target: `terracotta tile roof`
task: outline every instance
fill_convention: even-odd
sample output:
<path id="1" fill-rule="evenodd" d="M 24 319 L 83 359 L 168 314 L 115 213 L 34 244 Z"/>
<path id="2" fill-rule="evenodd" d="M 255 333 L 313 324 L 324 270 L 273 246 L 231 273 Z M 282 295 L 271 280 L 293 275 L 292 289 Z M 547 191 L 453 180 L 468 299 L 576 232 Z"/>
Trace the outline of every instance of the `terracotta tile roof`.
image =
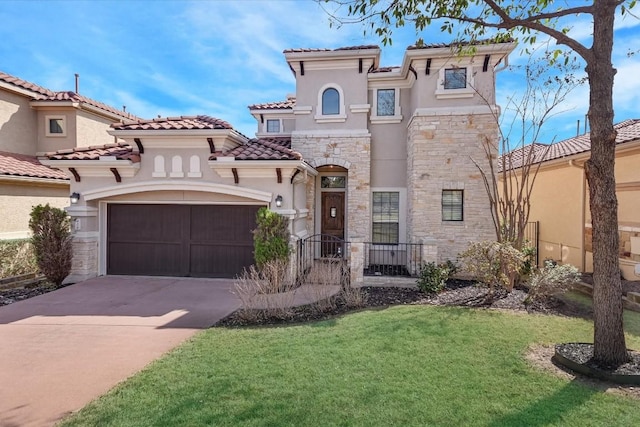
<path id="1" fill-rule="evenodd" d="M 34 92 L 34 99 L 41 99 L 47 96 L 51 96 L 55 94 L 55 92 L 30 82 L 23 80 L 19 78 L 0 71 L 0 81 L 2 81 L 14 85 L 14 86 Z"/>
<path id="2" fill-rule="evenodd" d="M 61 171 L 41 164 L 35 156 L 31 156 L 4 152 L 0 152 L 0 176 L 14 176 L 68 180 L 67 175 Z"/>
<path id="3" fill-rule="evenodd" d="M 590 132 L 549 145 L 537 143 L 521 148 L 512 151 L 506 154 L 507 168 L 518 168 L 522 166 L 524 161 L 528 158 L 530 150 L 534 149 L 531 155 L 534 163 L 543 162 L 566 157 L 590 151 Z M 637 140 L 640 140 L 640 119 L 628 119 L 613 126 L 617 130 L 616 145 Z M 499 164 L 502 164 L 502 155 L 499 160 Z"/>
<path id="4" fill-rule="evenodd" d="M 187 116 L 160 118 L 149 120 L 145 120 L 127 121 L 123 123 L 115 123 L 110 126 L 116 130 L 172 130 L 195 129 L 233 129 L 233 127 L 226 121 L 205 115 L 200 115 L 196 116 Z"/>
<path id="5" fill-rule="evenodd" d="M 351 46 L 341 47 L 333 49 L 323 48 L 297 48 L 287 49 L 282 53 L 292 53 L 313 52 L 320 52 L 343 51 L 360 50 L 375 49 L 379 49 L 379 46 L 375 45 L 359 45 L 357 46 Z"/>
<path id="6" fill-rule="evenodd" d="M 38 153 L 38 157 L 45 158 L 52 160 L 99 160 L 100 156 L 114 156 L 118 160 L 129 160 L 134 163 L 140 162 L 140 154 L 134 153 L 132 147 L 126 143 L 113 143 L 99 146 L 79 147 L 71 149 L 65 149 L 52 152 L 42 153 Z"/>
<path id="7" fill-rule="evenodd" d="M 126 119 L 135 120 L 139 118 L 136 116 L 87 97 L 81 95 L 71 91 L 64 91 L 56 92 L 0 71 L 0 80 L 20 88 L 28 90 L 33 93 L 33 100 L 40 101 L 68 101 L 84 103 L 103 110 Z"/>
<path id="8" fill-rule="evenodd" d="M 288 100 L 283 101 L 269 102 L 271 103 L 254 104 L 247 107 L 251 110 L 256 110 L 279 109 L 292 109 L 296 104 L 296 98 L 295 97 L 291 98 L 286 99 Z"/>
<path id="9" fill-rule="evenodd" d="M 439 48 L 456 47 L 468 46 L 473 45 L 473 46 L 482 45 L 509 43 L 513 43 L 515 39 L 508 38 L 508 39 L 497 41 L 489 39 L 476 40 L 472 42 L 466 41 L 457 41 L 450 43 L 440 43 L 424 44 L 419 46 L 413 45 L 407 47 L 408 50 L 431 49 Z"/>
<path id="10" fill-rule="evenodd" d="M 40 101 L 67 101 L 83 103 L 99 108 L 113 114 L 129 120 L 139 120 L 140 118 L 130 113 L 118 109 L 71 91 L 56 92 L 52 95 L 48 96 Z"/>
<path id="11" fill-rule="evenodd" d="M 291 140 L 288 138 L 271 138 L 269 139 L 253 139 L 244 144 L 226 152 L 217 152 L 212 155 L 209 160 L 215 160 L 219 157 L 235 157 L 236 160 L 301 160 L 303 155 L 290 149 Z"/>

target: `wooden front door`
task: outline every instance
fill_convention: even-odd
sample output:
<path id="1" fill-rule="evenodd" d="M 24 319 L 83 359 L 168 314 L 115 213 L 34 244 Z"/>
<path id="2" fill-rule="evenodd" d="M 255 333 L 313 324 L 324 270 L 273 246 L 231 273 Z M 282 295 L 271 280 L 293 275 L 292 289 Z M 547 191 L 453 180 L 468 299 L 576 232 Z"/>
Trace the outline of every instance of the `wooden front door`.
<path id="1" fill-rule="evenodd" d="M 339 256 L 343 253 L 342 243 L 338 241 L 344 239 L 345 192 L 321 192 L 321 234 L 327 236 L 331 236 L 336 239 L 327 238 L 327 241 L 322 243 L 322 257 Z"/>

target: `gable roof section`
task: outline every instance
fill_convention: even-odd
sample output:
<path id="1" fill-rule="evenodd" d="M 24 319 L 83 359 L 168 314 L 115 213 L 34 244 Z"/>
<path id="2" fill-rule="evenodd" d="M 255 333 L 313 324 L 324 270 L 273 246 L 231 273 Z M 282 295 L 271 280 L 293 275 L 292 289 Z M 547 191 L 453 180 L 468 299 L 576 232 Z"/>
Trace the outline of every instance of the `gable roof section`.
<path id="1" fill-rule="evenodd" d="M 61 171 L 41 164 L 38 159 L 34 156 L 25 155 L 5 152 L 0 152 L 0 176 L 9 176 L 35 178 L 53 179 L 58 180 L 68 180 L 67 175 Z"/>
<path id="2" fill-rule="evenodd" d="M 267 138 L 263 139 L 254 139 L 250 140 L 245 144 L 228 151 L 222 152 L 215 152 L 208 160 L 217 160 L 218 157 L 232 157 L 236 160 L 302 160 L 302 155 L 299 153 L 290 149 L 291 143 L 290 138 Z"/>
<path id="3" fill-rule="evenodd" d="M 159 118 L 148 120 L 144 120 L 126 121 L 122 123 L 115 123 L 110 126 L 115 130 L 173 130 L 196 129 L 210 130 L 223 129 L 231 130 L 234 128 L 226 121 L 205 115 L 200 115 L 196 116 L 186 116 Z"/>
<path id="4" fill-rule="evenodd" d="M 42 153 L 38 153 L 38 157 L 45 158 L 49 160 L 100 160 L 101 156 L 115 157 L 118 160 L 128 160 L 134 163 L 140 162 L 140 155 L 137 153 L 133 153 L 133 149 L 129 144 L 123 143 L 114 143 L 99 146 L 79 147 L 72 149 L 65 149 L 52 152 Z"/>
<path id="5" fill-rule="evenodd" d="M 501 167 L 503 158 L 508 169 L 516 169 L 522 167 L 529 156 L 529 151 L 534 150 L 531 154 L 532 162 L 537 163 L 563 158 L 590 151 L 590 132 L 549 145 L 547 144 L 535 143 L 514 150 L 500 157 L 498 162 Z M 616 145 L 622 144 L 638 140 L 640 140 L 640 119 L 628 119 L 613 126 L 617 130 Z"/>
<path id="6" fill-rule="evenodd" d="M 48 101 L 53 102 L 68 101 L 86 104 L 105 111 L 113 115 L 130 120 L 137 120 L 138 117 L 130 113 L 115 108 L 103 103 L 81 95 L 72 91 L 60 91 L 56 92 L 19 78 L 0 71 L 0 81 L 8 84 L 17 88 L 26 90 L 31 93 L 33 101 L 44 102 Z"/>

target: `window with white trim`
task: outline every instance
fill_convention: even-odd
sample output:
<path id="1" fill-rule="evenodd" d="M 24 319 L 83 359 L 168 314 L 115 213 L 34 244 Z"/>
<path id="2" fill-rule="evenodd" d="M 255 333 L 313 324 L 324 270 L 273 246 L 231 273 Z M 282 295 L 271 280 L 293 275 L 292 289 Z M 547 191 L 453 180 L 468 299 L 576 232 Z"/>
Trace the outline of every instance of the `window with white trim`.
<path id="1" fill-rule="evenodd" d="M 66 136 L 66 123 L 65 116 L 45 116 L 45 127 L 46 125 L 45 132 L 46 136 Z"/>
<path id="2" fill-rule="evenodd" d="M 372 242 L 376 244 L 399 244 L 399 239 L 400 200 L 400 192 L 373 192 L 372 219 Z"/>
<path id="3" fill-rule="evenodd" d="M 467 68 L 449 68 L 444 70 L 444 81 L 443 85 L 445 90 L 456 89 L 463 89 L 467 87 Z"/>
<path id="4" fill-rule="evenodd" d="M 463 216 L 464 194 L 463 190 L 442 190 L 442 221 L 463 221 Z"/>
<path id="5" fill-rule="evenodd" d="M 444 67 L 439 70 L 439 76 L 437 84 L 437 88 L 435 93 L 437 99 L 464 98 L 472 98 L 475 94 L 473 68 L 470 64 L 466 66 L 453 66 L 446 68 Z"/>
<path id="6" fill-rule="evenodd" d="M 266 131 L 269 133 L 280 133 L 281 126 L 280 121 L 279 119 L 267 119 L 266 124 Z"/>
<path id="7" fill-rule="evenodd" d="M 393 116 L 397 113 L 395 112 L 396 100 L 396 93 L 395 89 L 378 89 L 377 92 L 376 106 L 376 110 L 377 116 Z"/>
<path id="8" fill-rule="evenodd" d="M 326 89 L 325 89 L 322 95 L 322 115 L 338 115 L 340 112 L 340 95 L 337 89 L 331 87 Z"/>

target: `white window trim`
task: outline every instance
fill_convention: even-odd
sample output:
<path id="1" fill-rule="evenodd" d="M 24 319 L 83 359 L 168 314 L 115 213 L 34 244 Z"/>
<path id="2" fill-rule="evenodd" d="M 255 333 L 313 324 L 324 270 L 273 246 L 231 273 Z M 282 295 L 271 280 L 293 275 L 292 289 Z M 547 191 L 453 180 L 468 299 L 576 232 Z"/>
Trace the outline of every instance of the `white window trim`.
<path id="1" fill-rule="evenodd" d="M 459 68 L 466 68 L 466 87 L 459 89 L 444 89 L 445 73 L 445 69 L 457 68 L 452 66 L 440 68 L 436 92 L 435 93 L 437 99 L 469 98 L 473 97 L 476 93 L 474 89 L 474 82 L 473 67 L 469 65 L 465 67 L 456 67 Z"/>
<path id="2" fill-rule="evenodd" d="M 65 115 L 45 115 L 45 135 L 48 137 L 67 137 L 67 120 Z M 50 121 L 53 120 L 58 120 L 58 119 L 62 120 L 62 133 L 50 133 Z"/>
<path id="3" fill-rule="evenodd" d="M 265 118 L 263 125 L 263 133 L 271 135 L 278 135 L 283 133 L 283 128 L 284 130 L 283 123 L 283 119 L 279 118 Z M 271 121 L 270 120 L 279 122 L 279 131 L 277 132 L 269 132 L 268 129 L 268 121 Z"/>
<path id="4" fill-rule="evenodd" d="M 314 118 L 317 123 L 332 123 L 345 122 L 347 117 L 346 112 L 345 104 L 344 93 L 342 89 L 338 84 L 332 83 L 328 83 L 321 87 L 318 92 L 317 99 L 316 113 Z M 340 99 L 339 102 L 339 114 L 327 115 L 322 115 L 322 96 L 325 90 L 332 88 L 338 91 Z"/>
<path id="5" fill-rule="evenodd" d="M 371 124 L 382 124 L 399 123 L 402 121 L 403 117 L 401 113 L 400 100 L 400 89 L 397 87 L 389 87 L 387 88 L 377 88 L 373 89 L 373 102 L 372 113 L 370 118 Z M 387 90 L 392 88 L 395 92 L 395 97 L 394 116 L 377 116 L 377 110 L 378 90 Z"/>
<path id="6" fill-rule="evenodd" d="M 398 187 L 376 187 L 371 188 L 370 199 L 371 206 L 370 207 L 370 232 L 372 232 L 373 226 L 373 193 L 378 192 L 399 192 L 399 213 L 398 236 L 398 243 L 406 243 L 407 237 L 406 233 L 407 219 L 407 195 L 406 188 Z M 394 244 L 371 244 L 377 248 L 384 248 L 393 249 L 398 247 Z M 373 240 L 373 236 L 371 236 L 371 240 Z"/>

